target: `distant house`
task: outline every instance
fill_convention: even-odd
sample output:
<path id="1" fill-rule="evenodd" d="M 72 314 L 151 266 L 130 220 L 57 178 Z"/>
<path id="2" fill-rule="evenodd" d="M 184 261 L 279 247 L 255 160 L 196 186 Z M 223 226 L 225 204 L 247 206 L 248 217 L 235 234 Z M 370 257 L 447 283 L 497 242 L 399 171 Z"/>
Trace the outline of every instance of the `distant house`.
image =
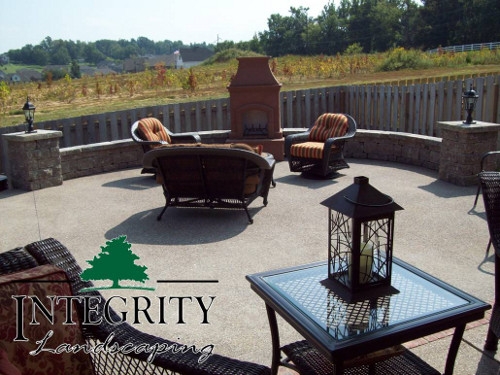
<path id="1" fill-rule="evenodd" d="M 26 82 L 41 81 L 42 79 L 42 74 L 38 71 L 31 69 L 22 69 L 17 71 L 17 73 L 20 77 L 22 82 Z"/>
<path id="2" fill-rule="evenodd" d="M 80 72 L 82 76 L 88 76 L 105 75 L 114 74 L 118 73 L 114 70 L 108 67 L 103 65 L 100 67 L 93 67 L 85 65 L 80 65 Z"/>
<path id="3" fill-rule="evenodd" d="M 17 74 L 11 74 L 10 76 L 9 74 L 10 80 L 10 81 L 14 83 L 18 83 L 21 82 L 21 76 Z"/>
<path id="4" fill-rule="evenodd" d="M 9 58 L 7 54 L 3 54 L 1 55 L 0 56 L 0 65 L 4 65 L 9 63 Z"/>
<path id="5" fill-rule="evenodd" d="M 214 52 L 207 48 L 203 47 L 194 47 L 192 48 L 181 48 L 179 51 L 180 55 L 182 58 L 182 68 L 188 68 L 198 65 L 209 58 L 214 55 Z"/>
<path id="6" fill-rule="evenodd" d="M 123 65 L 123 71 L 128 73 L 132 73 L 141 72 L 145 70 L 145 62 L 146 58 L 142 57 L 137 57 L 133 58 L 129 58 L 124 60 Z"/>
<path id="7" fill-rule="evenodd" d="M 147 69 L 154 69 L 155 65 L 162 64 L 168 68 L 174 69 L 187 68 L 200 64 L 210 57 L 214 55 L 214 52 L 205 47 L 196 47 L 192 48 L 183 48 L 178 51 L 176 51 L 172 54 L 151 56 L 145 56 L 127 59 L 123 63 L 123 71 L 129 73 L 145 71 Z"/>
<path id="8" fill-rule="evenodd" d="M 168 68 L 175 69 L 179 68 L 179 55 L 175 53 L 174 54 L 153 56 L 148 58 L 145 63 L 147 68 L 154 68 L 156 65 L 161 64 Z"/>
<path id="9" fill-rule="evenodd" d="M 154 69 L 155 65 L 162 64 L 167 68 L 176 69 L 180 68 L 180 64 L 183 62 L 178 53 L 172 53 L 174 54 L 164 55 L 146 56 L 126 59 L 123 64 L 123 71 L 129 73 L 146 71 L 144 70 L 148 69 Z"/>
<path id="10" fill-rule="evenodd" d="M 7 77 L 5 73 L 4 72 L 0 70 L 0 81 L 5 81 Z"/>

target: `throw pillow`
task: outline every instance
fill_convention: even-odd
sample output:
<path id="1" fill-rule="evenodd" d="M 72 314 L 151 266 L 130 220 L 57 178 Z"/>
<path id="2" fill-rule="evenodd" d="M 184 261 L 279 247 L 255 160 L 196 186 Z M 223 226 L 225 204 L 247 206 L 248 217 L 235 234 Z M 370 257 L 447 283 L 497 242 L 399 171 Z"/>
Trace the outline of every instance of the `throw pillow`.
<path id="1" fill-rule="evenodd" d="M 140 120 L 138 126 L 139 131 L 141 135 L 145 140 L 152 141 L 163 141 L 171 144 L 171 140 L 166 130 L 163 125 L 159 120 L 155 118 L 150 117 L 146 118 Z"/>

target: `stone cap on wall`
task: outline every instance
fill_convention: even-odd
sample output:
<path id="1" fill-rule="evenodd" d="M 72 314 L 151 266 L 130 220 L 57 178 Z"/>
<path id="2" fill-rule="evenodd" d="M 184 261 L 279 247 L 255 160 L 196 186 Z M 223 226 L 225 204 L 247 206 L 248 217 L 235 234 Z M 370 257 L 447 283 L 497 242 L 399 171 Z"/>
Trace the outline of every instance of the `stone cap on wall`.
<path id="1" fill-rule="evenodd" d="M 477 121 L 471 124 L 466 124 L 461 121 L 438 121 L 437 124 L 441 129 L 456 131 L 463 132 L 473 132 L 477 133 L 482 132 L 489 132 L 496 131 L 500 130 L 500 124 L 487 122 Z"/>
<path id="2" fill-rule="evenodd" d="M 31 133 L 21 132 L 11 133 L 2 135 L 6 140 L 16 142 L 29 142 L 37 140 L 49 139 L 54 138 L 59 138 L 63 136 L 62 131 L 48 130 L 41 129 Z"/>

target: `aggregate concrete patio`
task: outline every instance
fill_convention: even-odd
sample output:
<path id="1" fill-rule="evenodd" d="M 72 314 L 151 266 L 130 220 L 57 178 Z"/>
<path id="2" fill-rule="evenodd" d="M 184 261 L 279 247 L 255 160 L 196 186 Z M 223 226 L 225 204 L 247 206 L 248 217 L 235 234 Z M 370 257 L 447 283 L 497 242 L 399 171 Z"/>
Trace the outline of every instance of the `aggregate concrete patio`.
<path id="1" fill-rule="evenodd" d="M 394 252 L 395 256 L 491 304 L 494 294 L 493 255 L 485 256 L 489 237 L 482 200 L 471 210 L 477 187 L 460 187 L 438 180 L 437 173 L 426 169 L 395 163 L 350 159 L 350 167 L 333 180 L 310 180 L 289 172 L 287 162 L 277 163 L 275 173 L 276 188 L 270 190 L 268 207 L 264 207 L 259 198 L 249 208 L 255 224 L 249 225 L 243 210 L 220 210 L 168 208 L 160 223 L 155 218 L 165 203 L 161 189 L 149 175 L 140 175 L 140 168 L 126 170 L 65 181 L 62 186 L 29 192 L 10 190 L 0 192 L 0 252 L 48 237 L 54 237 L 67 246 L 84 270 L 106 242 L 121 235 L 126 235 L 134 253 L 139 256 L 138 264 L 147 265 L 150 281 L 189 279 L 217 280 L 217 283 L 158 284 L 155 292 L 148 292 L 153 304 L 150 310 L 154 324 L 150 323 L 139 313 L 140 329 L 164 337 L 199 346 L 214 344 L 216 353 L 271 366 L 271 340 L 264 303 L 250 288 L 244 276 L 257 272 L 327 259 L 327 209 L 319 203 L 352 183 L 355 176 L 367 176 L 373 186 L 391 196 L 405 210 L 396 212 Z M 487 319 L 472 325 L 466 330 L 455 365 L 455 374 L 500 374 L 500 355 L 482 351 L 487 329 Z M 183 315 L 184 324 L 178 324 L 179 316 L 178 305 L 171 304 L 165 310 L 166 324 L 157 324 L 159 319 L 155 301 L 158 296 L 216 296 L 208 314 L 209 324 L 200 324 L 203 317 L 196 303 L 186 303 Z M 406 344 L 414 352 L 439 370 L 443 370 L 451 332 Z M 289 326 L 280 320 L 280 332 L 283 342 L 300 338 Z M 114 307 L 121 311 L 128 311 L 128 323 L 133 323 L 134 305 L 121 306 L 118 300 Z M 137 295 L 137 291 L 119 292 L 122 297 Z M 113 296 L 113 291 L 105 291 L 107 297 Z M 293 373 L 282 369 L 281 374 Z"/>

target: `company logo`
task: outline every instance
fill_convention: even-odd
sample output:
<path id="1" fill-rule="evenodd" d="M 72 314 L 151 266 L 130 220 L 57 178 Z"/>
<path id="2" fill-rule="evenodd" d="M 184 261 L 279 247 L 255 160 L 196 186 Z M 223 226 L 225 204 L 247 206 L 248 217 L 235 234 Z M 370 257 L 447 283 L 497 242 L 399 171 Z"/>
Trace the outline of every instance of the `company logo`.
<path id="1" fill-rule="evenodd" d="M 44 352 L 55 354 L 84 352 L 97 354 L 101 352 L 112 354 L 120 352 L 124 354 L 145 352 L 149 354 L 147 360 L 151 363 L 158 354 L 169 352 L 174 356 L 189 352 L 199 355 L 198 362 L 203 363 L 211 357 L 215 346 L 211 344 L 200 347 L 192 345 L 164 343 L 158 336 L 158 342 L 152 343 L 119 342 L 115 340 L 115 332 L 111 332 L 104 341 L 94 346 L 90 343 L 78 344 L 53 342 L 54 330 L 63 329 L 68 325 L 77 325 L 73 311 L 73 303 L 77 302 L 81 308 L 82 326 L 112 325 L 118 330 L 121 324 L 128 323 L 135 326 L 144 324 L 167 327 L 172 324 L 197 324 L 206 325 L 210 324 L 209 313 L 216 297 L 212 295 L 179 295 L 171 296 L 163 294 L 157 295 L 150 294 L 157 288 L 147 285 L 141 285 L 147 282 L 154 284 L 149 278 L 146 266 L 137 262 L 141 260 L 131 249 L 132 245 L 126 241 L 126 236 L 122 235 L 107 242 L 92 260 L 86 260 L 90 267 L 81 272 L 81 280 L 101 282 L 105 285 L 85 288 L 81 292 L 113 289 L 119 291 L 125 289 L 132 289 L 148 292 L 130 296 L 127 291 L 127 296 L 118 293 L 105 299 L 100 295 L 95 293 L 74 295 L 48 295 L 44 297 L 35 295 L 11 295 L 16 305 L 16 335 L 13 342 L 35 341 L 37 348 L 29 352 L 32 357 Z M 26 328 L 30 326 L 39 326 L 43 322 L 49 326 L 43 338 L 28 336 Z M 217 280 L 182 279 L 184 280 L 156 280 L 156 284 L 161 285 L 172 283 L 217 283 Z M 63 326 L 59 326 L 55 322 L 55 315 L 63 313 Z M 190 309 L 190 320 L 185 316 Z"/>
<path id="2" fill-rule="evenodd" d="M 124 235 L 106 242 L 106 246 L 101 246 L 101 252 L 92 259 L 87 261 L 92 266 L 83 271 L 80 276 L 82 280 L 88 281 L 109 280 L 112 282 L 112 286 L 102 287 L 91 287 L 82 289 L 83 292 L 106 289 L 138 289 L 155 291 L 153 287 L 128 286 L 120 285 L 120 281 L 128 280 L 143 283 L 149 278 L 146 272 L 147 267 L 135 264 L 135 261 L 141 259 L 131 251 L 132 245 L 126 241 L 126 236 Z"/>

